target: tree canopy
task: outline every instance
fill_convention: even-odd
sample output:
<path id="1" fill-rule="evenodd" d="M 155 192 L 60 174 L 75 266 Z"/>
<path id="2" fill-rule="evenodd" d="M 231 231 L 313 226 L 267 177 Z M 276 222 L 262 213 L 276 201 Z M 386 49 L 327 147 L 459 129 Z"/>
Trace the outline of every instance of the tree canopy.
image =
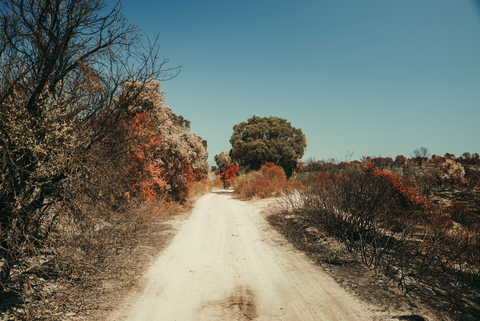
<path id="1" fill-rule="evenodd" d="M 301 129 L 297 129 L 284 119 L 272 116 L 263 118 L 254 116 L 246 121 L 232 127 L 234 131 L 230 140 L 232 147 L 230 154 L 233 160 L 239 163 L 241 170 L 258 170 L 264 163 L 271 162 L 282 167 L 289 178 L 292 175 L 298 161 L 303 155 L 307 144 L 307 140 Z"/>
<path id="2" fill-rule="evenodd" d="M 220 153 L 216 155 L 215 155 L 214 159 L 216 163 L 216 166 L 214 166 L 215 170 L 221 171 L 225 170 L 228 166 L 227 163 L 231 163 L 232 162 L 229 151 L 224 151 Z"/>

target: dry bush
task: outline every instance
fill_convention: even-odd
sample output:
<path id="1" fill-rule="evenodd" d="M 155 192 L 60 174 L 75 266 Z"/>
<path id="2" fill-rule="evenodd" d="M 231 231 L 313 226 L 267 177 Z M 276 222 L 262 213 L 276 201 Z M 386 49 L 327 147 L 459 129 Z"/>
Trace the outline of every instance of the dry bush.
<path id="1" fill-rule="evenodd" d="M 98 308 L 96 300 L 91 300 L 88 295 L 93 289 L 100 290 L 107 273 L 122 274 L 125 262 L 117 261 L 127 258 L 135 262 L 136 258 L 128 255 L 140 244 L 145 236 L 159 228 L 159 223 L 189 209 L 188 205 L 170 201 L 165 198 L 159 199 L 154 203 L 140 202 L 132 200 L 123 204 L 112 204 L 109 196 L 104 201 L 97 199 L 94 204 L 85 194 L 75 193 L 75 204 L 62 204 L 49 210 L 55 215 L 57 210 L 62 212 L 51 226 L 49 236 L 41 240 L 32 240 L 19 246 L 18 253 L 22 250 L 23 255 L 16 255 L 12 269 L 11 282 L 5 284 L 7 296 L 13 298 L 6 303 L 15 307 L 9 314 L 15 318 L 25 320 L 64 319 L 66 313 L 84 313 Z M 206 187 L 205 182 L 199 182 L 197 192 L 204 192 Z M 79 186 L 77 192 L 85 186 Z"/>
<path id="2" fill-rule="evenodd" d="M 35 207 L 23 206 L 21 216 L 17 215 L 7 234 L 2 232 L 3 252 L 9 257 L 7 274 L 11 276 L 10 281 L 3 284 L 8 306 L 17 306 L 15 317 L 25 320 L 47 319 L 52 317 L 62 319 L 62 314 L 73 310 L 82 310 L 87 308 L 78 306 L 85 298 L 80 294 L 88 292 L 102 282 L 103 273 L 119 263 L 115 259 L 119 254 L 135 247 L 138 239 L 152 228 L 151 223 L 163 219 L 167 219 L 180 212 L 188 210 L 197 195 L 207 192 L 211 184 L 208 179 L 193 183 L 189 192 L 191 199 L 183 204 L 171 201 L 170 197 L 165 194 L 157 197 L 155 202 L 142 202 L 129 198 L 129 191 L 131 186 L 126 165 L 127 159 L 117 156 L 123 154 L 125 144 L 114 144 L 114 137 L 110 137 L 110 144 L 100 143 L 92 144 L 89 150 L 79 151 L 70 160 L 70 168 L 74 169 L 63 179 L 51 185 L 29 191 L 29 195 L 35 195 L 23 205 L 35 203 Z"/>
<path id="3" fill-rule="evenodd" d="M 472 188 L 476 187 L 480 187 L 480 167 L 477 165 L 466 165 L 464 166 L 465 172 L 465 179 L 468 187 Z"/>
<path id="4" fill-rule="evenodd" d="M 213 181 L 213 185 L 212 187 L 216 189 L 222 189 L 224 188 L 224 184 L 220 178 L 220 177 L 218 174 L 215 179 Z"/>
<path id="5" fill-rule="evenodd" d="M 233 183 L 234 187 L 234 194 L 243 199 L 250 199 L 256 197 L 262 199 L 282 195 L 286 190 L 290 189 L 290 186 L 282 168 L 272 163 L 267 163 L 262 165 L 260 170 L 241 175 L 234 179 Z"/>
<path id="6" fill-rule="evenodd" d="M 304 179 L 293 184 L 295 191 L 280 198 L 275 213 L 271 218 L 272 223 L 283 231 L 287 238 L 321 262 L 332 262 L 332 257 L 340 264 L 350 264 L 348 260 L 336 257 L 336 252 L 331 249 L 332 240 L 342 242 L 350 252 L 348 257 L 357 258 L 370 268 L 389 277 L 404 291 L 437 309 L 442 309 L 447 313 L 461 310 L 461 317 L 471 317 L 479 314 L 477 299 L 480 288 L 480 227 L 475 200 L 467 204 L 464 197 L 446 207 L 440 203 L 436 205 L 429 202 L 428 197 L 435 192 L 442 183 L 438 173 L 429 165 L 420 167 L 412 165 L 395 168 L 395 173 L 376 169 L 370 161 L 364 167 L 359 163 L 340 168 L 329 166 L 327 171 L 316 175 L 301 175 Z M 475 198 L 476 193 L 472 189 L 469 194 Z"/>
<path id="7" fill-rule="evenodd" d="M 348 251 L 344 244 L 341 243 L 336 241 L 332 241 L 334 242 L 331 242 L 326 245 L 326 249 L 328 257 L 329 264 L 341 265 L 346 263 L 349 260 L 348 255 Z"/>
<path id="8" fill-rule="evenodd" d="M 478 281 L 479 247 L 477 226 L 466 227 L 454 224 L 451 216 L 461 219 L 467 215 L 457 206 L 445 211 L 427 202 L 414 188 L 406 186 L 400 177 L 387 172 L 367 167 L 352 166 L 341 175 L 321 175 L 303 181 L 296 193 L 291 193 L 284 196 L 280 205 L 284 228 L 287 234 L 290 227 L 297 229 L 299 225 L 305 228 L 313 226 L 324 234 L 331 236 L 344 243 L 350 251 L 358 254 L 364 264 L 371 268 L 382 272 L 398 282 L 399 286 L 408 291 L 408 278 L 441 273 L 450 277 L 461 278 L 472 284 Z"/>
<path id="9" fill-rule="evenodd" d="M 66 222 L 73 222 L 88 230 L 89 208 L 99 216 L 94 219 L 105 220 L 122 206 L 120 192 L 125 192 L 117 184 L 104 188 L 107 183 L 126 174 L 123 166 L 117 167 L 118 161 L 124 158 L 128 148 L 125 139 L 116 135 L 124 113 L 114 105 L 113 99 L 126 79 L 138 79 L 143 85 L 150 79 L 169 79 L 161 67 L 167 60 L 158 59 L 158 46 L 155 42 L 143 44 L 137 27 L 128 24 L 119 6 L 106 10 L 104 1 L 20 1 L 8 0 L 2 2 L 0 37 L 1 48 L 0 53 L 0 177 L 0 286 L 8 280 L 10 269 L 29 259 L 43 249 L 51 232 Z M 104 123 L 101 116 L 115 114 L 113 121 Z M 104 171 L 98 175 L 94 168 L 100 168 Z M 81 190 L 80 194 L 74 195 L 73 190 Z M 86 186 L 83 192 L 77 185 Z M 111 167 L 104 167 L 105 160 Z"/>
<path id="10" fill-rule="evenodd" d="M 332 236 L 346 244 L 350 251 L 357 250 L 361 257 L 363 263 L 370 267 L 375 268 L 381 265 L 380 258 L 389 250 L 389 246 L 398 246 L 399 242 L 411 233 L 410 218 L 406 206 L 405 195 L 399 193 L 395 184 L 390 180 L 380 176 L 370 175 L 356 166 L 351 166 L 341 175 L 321 175 L 303 181 L 303 187 L 300 194 L 300 200 L 295 202 L 302 205 L 293 211 L 295 215 L 299 216 L 311 223 L 328 235 Z M 394 235 L 392 231 L 399 232 Z M 292 200 L 287 202 L 293 204 Z"/>
<path id="11" fill-rule="evenodd" d="M 129 205 L 122 197 L 127 185 L 122 172 L 114 169 L 121 168 L 121 160 L 106 153 L 102 144 L 92 146 L 88 153 L 77 153 L 78 159 L 70 159 L 70 166 L 76 169 L 65 178 L 51 186 L 53 192 L 45 191 L 46 185 L 38 189 L 38 200 L 37 206 L 32 208 L 24 207 L 22 215 L 18 215 L 8 231 L 9 238 L 4 239 L 6 257 L 9 257 L 10 279 L 4 286 L 14 293 L 17 300 L 11 303 L 21 306 L 21 318 L 27 320 L 37 318 L 43 313 L 37 307 L 45 300 L 50 303 L 54 297 L 61 297 L 60 293 L 74 286 L 78 287 L 85 282 L 85 278 L 95 274 L 108 256 L 118 250 L 118 244 L 123 242 L 135 228 L 137 218 L 133 217 Z"/>
<path id="12" fill-rule="evenodd" d="M 429 164 L 425 164 L 420 166 L 412 164 L 410 166 L 402 168 L 398 168 L 391 171 L 401 177 L 403 181 L 403 185 L 414 188 L 418 190 L 422 196 L 424 196 L 429 200 L 435 190 L 442 186 L 442 178 L 441 176 L 435 167 Z"/>
<path id="13" fill-rule="evenodd" d="M 107 270 L 118 253 L 135 245 L 135 239 L 147 231 L 150 221 L 170 216 L 189 207 L 170 200 L 183 200 L 188 193 L 200 193 L 208 186 L 203 182 L 189 186 L 202 169 L 205 146 L 189 129 L 189 123 L 164 106 L 159 83 L 151 79 L 169 79 L 179 73 L 177 68 L 162 69 L 167 60 L 159 58 L 157 41 L 142 43 L 138 28 L 128 24 L 119 5 L 105 11 L 105 1 L 20 1 L 2 1 L 0 37 L 0 75 L 0 238 L 0 288 L 9 300 L 9 304 L 22 308 L 17 317 L 25 320 L 49 318 L 63 319 L 55 313 L 76 304 L 69 299 L 69 291 L 88 291 L 103 270 Z M 149 180 L 159 182 L 160 166 L 168 167 L 155 155 L 147 159 L 144 166 L 132 166 L 132 159 L 142 147 L 160 147 L 164 149 L 160 156 L 173 170 L 166 172 L 170 196 L 160 195 L 155 202 L 139 204 L 129 198 L 136 184 L 144 182 L 142 175 L 135 177 L 134 170 L 139 168 L 149 173 Z M 140 134 L 139 126 L 147 132 L 146 116 L 143 123 L 132 117 L 152 113 L 152 108 L 158 112 L 147 121 L 161 134 L 162 144 L 154 144 L 153 135 Z M 40 30 L 43 35 L 34 37 Z"/>
<path id="14" fill-rule="evenodd" d="M 463 184 L 464 182 L 465 170 L 461 164 L 456 162 L 453 160 L 447 158 L 444 163 L 440 164 L 438 168 L 438 170 L 440 174 L 446 182 L 447 182 L 454 185 Z"/>
<path id="15" fill-rule="evenodd" d="M 199 181 L 195 181 L 192 185 L 189 190 L 189 199 L 195 199 L 211 191 L 212 188 L 214 183 L 209 179 L 204 178 Z"/>

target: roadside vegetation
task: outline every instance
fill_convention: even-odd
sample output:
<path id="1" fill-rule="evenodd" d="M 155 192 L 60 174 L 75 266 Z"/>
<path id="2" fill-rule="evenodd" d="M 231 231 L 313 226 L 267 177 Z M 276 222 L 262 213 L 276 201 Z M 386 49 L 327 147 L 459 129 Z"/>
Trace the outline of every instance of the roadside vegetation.
<path id="1" fill-rule="evenodd" d="M 293 179 L 287 181 L 280 168 L 272 164 L 265 164 L 260 170 L 241 175 L 234 180 L 235 195 L 243 199 L 261 198 L 275 196 L 277 200 L 274 213 L 270 218 L 270 222 L 298 247 L 313 257 L 320 264 L 351 265 L 360 262 L 376 274 L 387 278 L 407 295 L 440 311 L 446 317 L 457 320 L 475 320 L 480 313 L 480 197 L 480 155 L 466 153 L 459 157 L 447 153 L 443 157 L 435 155 L 429 157 L 415 153 L 409 158 L 400 155 L 395 158 L 363 157 L 360 161 L 344 162 L 310 160 L 305 163 L 299 163 Z M 276 175 L 268 176 L 274 167 Z M 279 187 L 275 192 L 272 187 Z"/>
<path id="2" fill-rule="evenodd" d="M 144 39 L 136 26 L 130 25 L 122 14 L 120 4 L 112 8 L 100 0 L 38 1 L 5 0 L 1 2 L 0 20 L 0 259 L 1 317 L 26 320 L 61 319 L 87 311 L 95 311 L 95 301 L 86 304 L 75 295 L 99 288 L 101 292 L 103 276 L 112 273 L 121 277 L 121 261 L 130 252 L 145 244 L 145 234 L 160 232 L 159 222 L 175 213 L 188 210 L 197 195 L 209 189 L 206 142 L 192 132 L 188 121 L 165 105 L 159 82 L 175 78 L 181 67 L 168 67 L 168 60 L 160 58 L 156 39 Z"/>
<path id="3" fill-rule="evenodd" d="M 234 191 L 234 195 L 242 199 L 250 199 L 254 198 L 261 199 L 281 196 L 285 193 L 292 190 L 284 172 L 283 168 L 270 162 L 261 166 L 260 170 L 247 173 L 236 177 L 233 182 Z"/>

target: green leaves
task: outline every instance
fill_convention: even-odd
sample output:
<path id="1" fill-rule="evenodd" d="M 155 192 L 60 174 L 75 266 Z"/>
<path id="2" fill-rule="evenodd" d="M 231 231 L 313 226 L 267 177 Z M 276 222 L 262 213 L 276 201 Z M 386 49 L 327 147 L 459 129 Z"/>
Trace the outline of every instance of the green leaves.
<path id="1" fill-rule="evenodd" d="M 233 160 L 237 161 L 240 165 L 242 169 L 258 170 L 264 164 L 268 162 L 272 162 L 277 165 L 283 167 L 287 176 L 291 176 L 296 166 L 297 161 L 303 156 L 307 141 L 301 129 L 297 129 L 284 119 L 272 116 L 263 118 L 254 116 L 246 121 L 232 127 L 234 131 L 230 140 L 232 147 L 231 155 Z"/>

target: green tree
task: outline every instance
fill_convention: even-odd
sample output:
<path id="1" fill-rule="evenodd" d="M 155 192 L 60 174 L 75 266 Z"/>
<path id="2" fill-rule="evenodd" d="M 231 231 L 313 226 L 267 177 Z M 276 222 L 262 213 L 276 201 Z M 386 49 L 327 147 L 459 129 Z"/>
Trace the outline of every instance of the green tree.
<path id="1" fill-rule="evenodd" d="M 232 161 L 230 155 L 231 154 L 227 151 L 224 151 L 220 153 L 216 155 L 215 155 L 214 159 L 216 163 L 216 167 L 214 168 L 220 172 L 224 171 L 227 167 L 227 163 L 231 163 Z"/>
<path id="2" fill-rule="evenodd" d="M 241 170 L 259 170 L 262 165 L 268 162 L 272 162 L 277 165 L 282 167 L 289 178 L 292 175 L 298 161 L 303 155 L 307 144 L 307 140 L 301 129 L 297 129 L 284 119 L 272 116 L 263 118 L 254 116 L 246 121 L 232 127 L 234 131 L 230 140 L 232 147 L 230 154 L 233 160 L 239 163 Z"/>

